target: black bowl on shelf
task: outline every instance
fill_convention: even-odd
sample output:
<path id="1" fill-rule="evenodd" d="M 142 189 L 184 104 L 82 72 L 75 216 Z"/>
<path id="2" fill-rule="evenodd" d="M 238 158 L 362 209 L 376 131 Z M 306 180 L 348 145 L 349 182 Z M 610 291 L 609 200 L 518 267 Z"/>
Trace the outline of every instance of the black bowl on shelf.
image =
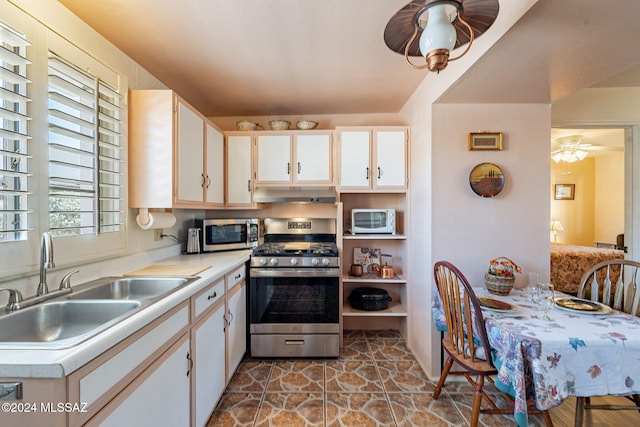
<path id="1" fill-rule="evenodd" d="M 354 289 L 349 296 L 348 299 L 352 308 L 367 311 L 375 311 L 387 309 L 392 298 L 391 298 L 386 290 L 372 287 L 363 287 Z"/>

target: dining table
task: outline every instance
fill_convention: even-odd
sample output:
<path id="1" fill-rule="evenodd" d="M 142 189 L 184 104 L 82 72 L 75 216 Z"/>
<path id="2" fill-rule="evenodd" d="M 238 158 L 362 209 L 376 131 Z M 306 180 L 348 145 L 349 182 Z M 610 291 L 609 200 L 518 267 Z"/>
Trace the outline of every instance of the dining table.
<path id="1" fill-rule="evenodd" d="M 598 303 L 583 301 L 569 295 L 556 292 L 553 299 L 555 303 L 545 317 L 540 305 L 532 301 L 531 297 L 524 289 L 514 289 L 507 295 L 492 295 L 483 287 L 473 287 L 481 304 L 493 360 L 498 372 L 495 382 L 496 388 L 514 397 L 514 418 L 518 426 L 528 426 L 527 402 L 534 398 L 537 409 L 547 410 L 559 405 L 569 396 L 631 395 L 640 393 L 640 318 L 610 308 Z M 433 299 L 432 312 L 437 330 L 446 331 L 446 323 L 439 296 L 435 289 Z"/>

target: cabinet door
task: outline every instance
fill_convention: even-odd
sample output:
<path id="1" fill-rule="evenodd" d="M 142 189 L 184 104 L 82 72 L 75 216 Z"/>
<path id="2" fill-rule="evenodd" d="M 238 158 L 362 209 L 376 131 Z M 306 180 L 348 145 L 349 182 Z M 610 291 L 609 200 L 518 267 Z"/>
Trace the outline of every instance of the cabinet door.
<path id="1" fill-rule="evenodd" d="M 296 161 L 294 165 L 296 182 L 331 183 L 332 179 L 331 168 L 331 139 L 329 134 L 313 134 L 309 135 L 297 135 L 295 139 L 295 153 Z"/>
<path id="2" fill-rule="evenodd" d="M 343 131 L 340 135 L 340 187 L 346 187 L 366 189 L 370 187 L 370 179 L 371 175 L 370 164 L 370 131 Z"/>
<path id="3" fill-rule="evenodd" d="M 226 205 L 250 205 L 252 202 L 252 188 L 251 184 L 252 174 L 252 160 L 251 139 L 251 135 L 231 135 L 227 137 L 226 151 L 227 149 L 227 165 L 226 169 L 227 177 L 227 196 Z"/>
<path id="4" fill-rule="evenodd" d="M 291 135 L 259 135 L 257 138 L 257 182 L 272 183 L 288 183 L 292 182 L 291 147 Z"/>
<path id="5" fill-rule="evenodd" d="M 375 188 L 406 188 L 406 132 L 401 130 L 388 131 L 382 130 L 374 130 L 374 137 L 376 168 L 373 172 L 375 180 Z"/>
<path id="6" fill-rule="evenodd" d="M 173 346 L 157 361 L 147 369 L 153 372 L 148 376 L 143 375 L 133 382 L 123 392 L 128 393 L 129 389 L 133 389 L 130 395 L 115 407 L 109 404 L 102 410 L 110 414 L 100 423 L 100 413 L 86 425 L 112 426 L 117 427 L 131 425 L 138 427 L 177 426 L 190 426 L 190 378 L 189 341 L 186 336 Z"/>
<path id="7" fill-rule="evenodd" d="M 227 330 L 227 335 L 228 367 L 227 378 L 230 379 L 243 357 L 246 351 L 246 319 L 247 315 L 246 306 L 246 284 L 237 285 L 235 291 L 232 295 L 228 297 L 227 304 L 227 320 L 229 323 Z"/>
<path id="8" fill-rule="evenodd" d="M 225 342 L 224 321 L 225 307 L 223 303 L 208 315 L 192 329 L 192 347 L 195 365 L 193 380 L 194 399 L 193 406 L 195 426 L 199 427 L 205 425 L 225 387 Z"/>
<path id="9" fill-rule="evenodd" d="M 202 204 L 203 198 L 203 170 L 204 162 L 203 158 L 204 122 L 200 116 L 185 104 L 178 102 L 177 121 L 177 169 L 175 173 L 177 184 L 177 193 L 175 196 L 176 203 L 195 204 Z"/>
<path id="10" fill-rule="evenodd" d="M 224 141 L 223 134 L 214 127 L 207 123 L 206 126 L 206 144 L 205 148 L 206 152 L 205 195 L 205 203 L 210 204 L 222 205 L 224 202 Z"/>

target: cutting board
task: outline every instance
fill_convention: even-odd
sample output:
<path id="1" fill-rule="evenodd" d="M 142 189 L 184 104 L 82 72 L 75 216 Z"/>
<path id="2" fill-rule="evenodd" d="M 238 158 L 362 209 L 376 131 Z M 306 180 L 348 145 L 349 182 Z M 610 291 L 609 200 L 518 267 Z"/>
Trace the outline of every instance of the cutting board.
<path id="1" fill-rule="evenodd" d="M 142 269 L 123 274 L 125 276 L 193 276 L 209 268 L 209 265 L 167 265 L 160 264 L 156 265 L 151 265 Z"/>

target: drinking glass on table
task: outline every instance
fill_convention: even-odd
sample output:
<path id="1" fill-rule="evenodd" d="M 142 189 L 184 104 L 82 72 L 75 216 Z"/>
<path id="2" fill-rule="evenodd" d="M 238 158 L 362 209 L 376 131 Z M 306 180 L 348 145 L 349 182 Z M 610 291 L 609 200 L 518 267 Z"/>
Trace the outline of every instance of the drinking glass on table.
<path id="1" fill-rule="evenodd" d="M 525 286 L 525 291 L 527 295 L 527 300 L 532 303 L 536 303 L 536 296 L 538 288 L 538 272 L 527 272 L 525 277 L 526 281 Z"/>
<path id="2" fill-rule="evenodd" d="M 548 321 L 552 320 L 548 315 L 548 313 L 555 304 L 554 295 L 554 286 L 550 283 L 539 283 L 537 295 L 538 303 L 540 307 L 544 313 L 543 320 Z"/>

